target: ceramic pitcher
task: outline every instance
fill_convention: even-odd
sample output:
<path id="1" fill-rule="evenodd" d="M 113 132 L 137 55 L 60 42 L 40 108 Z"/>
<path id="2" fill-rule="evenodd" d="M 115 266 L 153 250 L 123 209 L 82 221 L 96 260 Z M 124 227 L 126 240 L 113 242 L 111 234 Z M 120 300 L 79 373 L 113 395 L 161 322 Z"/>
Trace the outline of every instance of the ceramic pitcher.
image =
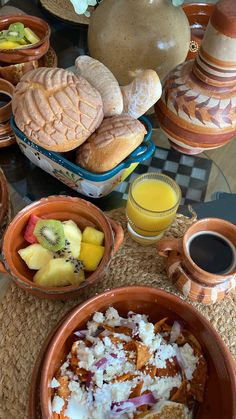
<path id="1" fill-rule="evenodd" d="M 157 103 L 155 107 L 157 119 L 162 129 L 166 134 L 174 148 L 186 154 L 197 154 L 205 150 L 221 147 L 235 137 L 236 131 L 236 0 L 220 0 L 216 5 L 208 25 L 199 51 L 194 61 L 189 61 L 179 65 L 168 76 L 163 87 L 163 93 L 161 98 Z"/>
<path id="2" fill-rule="evenodd" d="M 190 39 L 190 29 L 187 17 L 181 7 L 174 7 L 171 0 L 103 0 L 95 10 L 91 17 L 88 34 L 88 43 L 90 55 L 105 64 L 113 73 L 121 85 L 128 84 L 134 77 L 139 69 L 155 69 L 161 79 L 172 69 L 177 65 L 185 60 L 188 52 Z"/>

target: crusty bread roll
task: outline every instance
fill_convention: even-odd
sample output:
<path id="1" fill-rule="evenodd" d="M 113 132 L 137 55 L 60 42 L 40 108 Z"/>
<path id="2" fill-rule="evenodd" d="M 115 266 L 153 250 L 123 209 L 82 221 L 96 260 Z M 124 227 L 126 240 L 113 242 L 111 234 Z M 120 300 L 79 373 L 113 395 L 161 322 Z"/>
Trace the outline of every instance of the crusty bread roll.
<path id="1" fill-rule="evenodd" d="M 103 119 L 103 106 L 101 97 L 99 93 L 88 81 L 81 77 L 77 77 L 71 72 L 57 68 L 43 68 L 43 67 L 31 71 L 25 74 L 17 86 L 12 101 L 12 108 L 16 123 L 20 130 L 22 130 L 27 137 L 35 143 L 49 150 L 61 152 L 72 150 L 84 142 L 95 130 L 99 126 Z"/>
<path id="2" fill-rule="evenodd" d="M 129 116 L 121 115 L 104 119 L 97 131 L 82 145 L 76 150 L 76 163 L 80 166 L 94 173 L 101 173 L 112 169 L 128 156 L 131 152 L 139 146 L 143 140 L 146 130 L 143 124 L 139 121 Z"/>
<path id="3" fill-rule="evenodd" d="M 149 69 L 140 72 L 130 84 L 126 86 L 122 86 L 121 89 L 123 97 L 124 105 L 123 113 L 131 116 L 134 118 L 138 118 L 145 113 L 158 101 L 161 96 L 162 92 L 162 86 L 159 78 L 157 74 L 154 70 Z"/>
<path id="4" fill-rule="evenodd" d="M 75 62 L 75 74 L 83 77 L 87 80 L 98 90 L 101 95 L 103 102 L 104 116 L 107 117 L 121 114 L 123 110 L 123 99 L 121 91 L 118 82 L 109 69 L 103 64 L 97 60 L 85 55 L 77 58 Z"/>

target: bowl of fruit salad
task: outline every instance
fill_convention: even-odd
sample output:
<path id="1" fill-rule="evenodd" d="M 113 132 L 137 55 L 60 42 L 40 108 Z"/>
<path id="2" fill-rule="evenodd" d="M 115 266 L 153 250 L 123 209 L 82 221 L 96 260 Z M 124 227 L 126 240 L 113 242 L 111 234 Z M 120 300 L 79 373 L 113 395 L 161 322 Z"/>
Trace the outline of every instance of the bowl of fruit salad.
<path id="1" fill-rule="evenodd" d="M 93 297 L 77 307 L 64 319 L 55 332 L 47 348 L 41 365 L 40 402 L 43 418 L 52 419 L 70 419 L 81 418 L 88 419 L 121 418 L 125 419 L 204 418 L 236 418 L 236 380 L 233 359 L 222 340 L 208 321 L 197 309 L 175 296 L 156 288 L 131 286 L 106 291 Z"/>
<path id="2" fill-rule="evenodd" d="M 101 278 L 107 269 L 112 257 L 123 241 L 124 233 L 120 224 L 109 218 L 99 209 L 94 205 L 80 198 L 65 196 L 51 196 L 35 202 L 21 210 L 11 222 L 4 235 L 2 249 L 2 258 L 3 262 L 0 267 L 0 271 L 8 272 L 17 285 L 29 292 L 42 298 L 73 298 L 80 294 L 85 288 Z"/>
<path id="3" fill-rule="evenodd" d="M 0 61 L 7 63 L 18 63 L 30 61 L 41 58 L 45 54 L 46 54 L 49 48 L 50 29 L 48 24 L 43 20 L 37 17 L 28 15 L 13 15 L 9 16 L 5 16 L 0 19 Z"/>

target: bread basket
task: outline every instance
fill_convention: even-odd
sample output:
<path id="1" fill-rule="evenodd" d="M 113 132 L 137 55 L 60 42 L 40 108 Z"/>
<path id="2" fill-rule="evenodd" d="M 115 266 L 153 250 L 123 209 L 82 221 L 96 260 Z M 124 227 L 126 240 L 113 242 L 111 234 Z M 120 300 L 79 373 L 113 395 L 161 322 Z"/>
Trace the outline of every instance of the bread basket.
<path id="1" fill-rule="evenodd" d="M 16 140 L 23 154 L 33 163 L 74 190 L 81 194 L 95 198 L 99 198 L 107 195 L 133 171 L 137 166 L 141 162 L 148 159 L 155 152 L 155 146 L 151 138 L 152 132 L 152 128 L 151 124 L 147 118 L 143 116 L 139 119 L 146 126 L 147 132 L 141 145 L 134 150 L 130 155 L 113 169 L 101 174 L 95 174 L 88 171 L 70 161 L 61 154 L 47 150 L 35 144 L 25 136 L 23 132 L 19 130 L 15 123 L 14 118 L 11 119 L 11 125 L 16 137 Z"/>

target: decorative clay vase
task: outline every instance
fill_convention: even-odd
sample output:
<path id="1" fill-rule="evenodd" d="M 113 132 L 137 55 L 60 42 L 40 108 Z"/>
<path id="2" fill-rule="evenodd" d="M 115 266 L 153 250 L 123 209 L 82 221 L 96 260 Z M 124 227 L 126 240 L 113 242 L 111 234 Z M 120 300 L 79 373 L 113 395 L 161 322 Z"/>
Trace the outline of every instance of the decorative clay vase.
<path id="1" fill-rule="evenodd" d="M 188 61 L 176 67 L 169 75 L 164 83 L 162 96 L 155 106 L 156 115 L 159 123 L 174 148 L 186 154 L 197 154 L 203 151 L 223 146 L 236 135 L 236 0 L 220 0 L 216 5 L 207 27 L 206 32 L 199 51 L 194 61 Z"/>
<path id="2" fill-rule="evenodd" d="M 190 38 L 190 29 L 187 17 L 181 7 L 175 7 L 170 0 L 103 0 L 92 14 L 89 26 L 88 35 L 88 44 L 90 55 L 94 58 L 99 60 L 109 68 L 118 80 L 120 85 L 128 84 L 134 77 L 140 69 L 155 69 L 162 80 L 174 67 L 184 61 L 188 53 Z"/>

